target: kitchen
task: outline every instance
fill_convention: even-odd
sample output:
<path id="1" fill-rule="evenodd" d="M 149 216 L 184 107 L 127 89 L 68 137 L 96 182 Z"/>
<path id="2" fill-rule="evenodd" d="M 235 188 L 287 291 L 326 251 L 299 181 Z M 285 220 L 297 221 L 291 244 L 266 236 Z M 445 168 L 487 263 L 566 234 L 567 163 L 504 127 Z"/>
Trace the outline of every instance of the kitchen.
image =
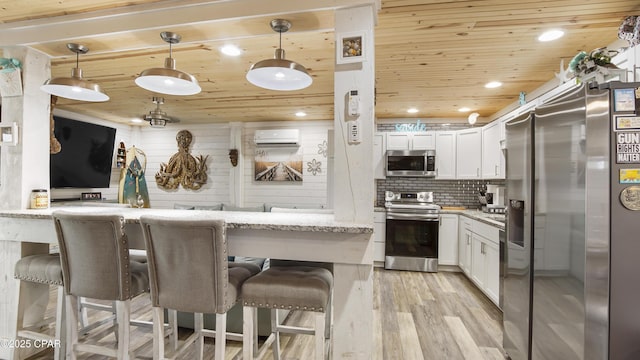
<path id="1" fill-rule="evenodd" d="M 254 132 L 265 124 L 253 123 L 241 124 L 231 123 L 215 125 L 191 125 L 187 126 L 173 125 L 161 130 L 152 129 L 132 130 L 127 134 L 128 125 L 122 125 L 122 138 L 127 145 L 132 144 L 138 145 L 150 156 L 149 169 L 157 169 L 159 164 L 167 160 L 176 150 L 174 137 L 177 130 L 188 128 L 197 134 L 193 150 L 194 154 L 204 153 L 211 154 L 214 169 L 216 189 L 211 188 L 205 193 L 195 194 L 187 192 L 180 192 L 180 201 L 184 203 L 241 203 L 246 206 L 270 203 L 285 205 L 334 206 L 341 204 L 330 204 L 333 199 L 348 198 L 352 195 L 336 184 L 351 183 L 351 189 L 358 188 L 344 177 L 333 180 L 327 172 L 331 171 L 327 164 L 331 160 L 318 152 L 330 139 L 326 133 L 332 126 L 325 121 L 309 121 L 302 125 L 287 122 L 269 123 L 269 127 L 293 127 L 301 129 L 301 137 L 306 161 L 322 162 L 321 171 L 312 176 L 308 173 L 302 186 L 278 187 L 272 194 L 264 190 L 267 185 L 253 183 L 251 179 L 254 149 L 252 142 Z M 477 196 L 487 183 L 503 184 L 499 177 L 489 180 L 484 176 L 474 180 L 479 168 L 476 163 L 474 168 L 463 173 L 464 178 L 459 177 L 456 172 L 451 172 L 449 180 L 435 180 L 423 183 L 417 180 L 418 189 L 405 189 L 415 191 L 422 190 L 423 185 L 430 188 L 436 183 L 436 203 L 453 206 L 478 207 Z M 396 184 L 379 179 L 373 196 L 361 197 L 369 208 L 372 202 L 380 206 L 383 202 L 385 188 L 392 190 Z M 152 188 L 150 195 L 153 207 L 170 208 L 176 201 L 161 190 Z M 239 146 L 246 146 L 240 159 L 238 168 L 230 169 L 228 163 L 228 150 Z M 455 128 L 443 131 L 442 136 L 448 131 L 459 132 L 454 135 L 449 134 L 450 139 L 462 134 L 467 139 L 477 138 L 477 127 L 467 131 L 460 126 L 460 129 Z M 325 187 L 346 195 L 332 198 L 322 193 Z M 342 96 L 349 87 L 336 90 L 336 101 L 343 101 Z M 112 200 L 118 195 L 111 190 L 103 192 L 103 196 Z M 295 195 L 285 201 L 277 193 Z M 365 214 L 370 211 L 358 206 L 359 210 L 352 213 Z M 336 154 L 335 162 L 341 167 L 341 154 Z M 334 170 L 337 177 L 349 171 Z M 379 121 L 376 130 L 380 131 L 385 121 Z M 340 207 L 340 211 L 349 212 L 350 206 Z M 445 157 L 446 151 L 436 151 L 439 156 Z M 362 160 L 371 155 L 363 151 Z M 374 133 L 374 129 L 363 131 L 363 139 L 369 130 Z M 29 185 L 25 191 L 38 187 Z M 343 124 L 339 122 L 332 127 L 337 128 Z M 443 193 L 449 189 L 456 189 L 447 194 Z M 479 155 L 482 151 L 478 151 L 470 155 Z M 59 196 L 66 197 L 64 190 Z M 443 143 L 436 140 L 435 146 Z M 206 148 L 212 143 L 217 146 Z M 482 166 L 483 171 L 491 168 Z M 408 120 L 400 120 L 396 122 L 408 122 Z M 153 179 L 149 179 L 147 183 L 152 183 Z M 62 115 L 69 114 L 61 111 Z"/>

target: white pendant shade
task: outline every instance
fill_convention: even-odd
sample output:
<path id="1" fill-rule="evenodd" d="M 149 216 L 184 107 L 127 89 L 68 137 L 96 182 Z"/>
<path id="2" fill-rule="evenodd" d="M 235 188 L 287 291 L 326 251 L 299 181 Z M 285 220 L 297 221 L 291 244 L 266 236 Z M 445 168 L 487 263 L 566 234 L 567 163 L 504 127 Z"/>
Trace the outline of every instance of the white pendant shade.
<path id="1" fill-rule="evenodd" d="M 303 89 L 311 85 L 313 81 L 312 77 L 308 73 L 305 67 L 295 62 L 285 59 L 285 52 L 281 47 L 281 39 L 282 33 L 290 30 L 291 24 L 288 20 L 276 19 L 271 21 L 271 25 L 272 29 L 280 34 L 280 47 L 276 49 L 274 58 L 260 61 L 252 65 L 246 75 L 246 79 L 252 84 L 265 89 L 281 91 L 290 91 Z"/>
<path id="2" fill-rule="evenodd" d="M 295 62 L 282 58 L 278 58 L 280 50 L 284 56 L 284 51 L 281 49 L 276 49 L 276 58 L 272 59 L 268 59 L 260 61 L 252 66 L 246 76 L 247 80 L 251 83 L 259 87 L 272 90 L 288 91 L 304 89 L 312 84 L 312 79 L 303 66 Z"/>
<path id="3" fill-rule="evenodd" d="M 158 93 L 172 95 L 194 95 L 200 93 L 201 89 L 196 78 L 190 74 L 177 70 L 175 64 L 175 59 L 168 57 L 165 61 L 163 68 L 153 68 L 145 70 L 135 79 L 135 83 L 139 86 L 147 90 Z M 162 39 L 170 44 L 171 50 L 171 44 L 178 43 L 181 39 L 180 35 L 169 32 L 161 32 Z"/>
<path id="4" fill-rule="evenodd" d="M 66 46 L 71 51 L 76 53 L 76 67 L 72 71 L 71 77 L 58 77 L 47 80 L 40 88 L 44 92 L 60 97 L 79 101 L 100 102 L 108 101 L 111 98 L 103 91 L 99 85 L 82 78 L 82 70 L 78 66 L 78 60 L 79 54 L 88 52 L 88 48 L 78 44 L 70 43 Z"/>

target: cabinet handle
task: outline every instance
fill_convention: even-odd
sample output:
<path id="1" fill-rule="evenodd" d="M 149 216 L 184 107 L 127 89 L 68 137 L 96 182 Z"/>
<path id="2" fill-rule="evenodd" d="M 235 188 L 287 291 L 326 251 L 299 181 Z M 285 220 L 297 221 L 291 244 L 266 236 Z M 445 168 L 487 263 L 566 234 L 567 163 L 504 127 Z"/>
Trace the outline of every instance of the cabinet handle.
<path id="1" fill-rule="evenodd" d="M 481 244 L 481 254 L 485 254 L 484 245 L 486 244 L 482 243 Z"/>
<path id="2" fill-rule="evenodd" d="M 498 173 L 498 165 L 495 165 L 494 168 L 494 175 L 496 175 L 497 177 Z"/>
<path id="3" fill-rule="evenodd" d="M 479 179 L 480 175 L 480 170 L 481 169 L 477 168 L 477 176 Z"/>

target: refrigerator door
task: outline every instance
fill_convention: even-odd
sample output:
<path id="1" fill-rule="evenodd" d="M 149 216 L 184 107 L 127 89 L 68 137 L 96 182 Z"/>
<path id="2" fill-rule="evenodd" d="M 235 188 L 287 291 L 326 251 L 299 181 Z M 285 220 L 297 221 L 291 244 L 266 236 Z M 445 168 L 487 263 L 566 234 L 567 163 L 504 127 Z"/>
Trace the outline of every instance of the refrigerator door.
<path id="1" fill-rule="evenodd" d="M 503 347 L 512 360 L 528 359 L 529 355 L 530 335 L 530 292 L 531 276 L 530 272 L 531 246 L 531 209 L 532 205 L 531 190 L 533 114 L 525 114 L 506 123 L 506 183 L 507 193 L 506 204 L 507 208 L 506 245 L 506 268 L 504 272 L 503 285 L 504 292 L 503 315 L 504 332 L 503 339 Z"/>
<path id="2" fill-rule="evenodd" d="M 584 359 L 585 313 L 585 240 L 586 102 L 582 86 L 550 104 L 538 107 L 535 111 L 534 139 L 534 167 L 533 266 L 531 337 L 531 359 Z"/>

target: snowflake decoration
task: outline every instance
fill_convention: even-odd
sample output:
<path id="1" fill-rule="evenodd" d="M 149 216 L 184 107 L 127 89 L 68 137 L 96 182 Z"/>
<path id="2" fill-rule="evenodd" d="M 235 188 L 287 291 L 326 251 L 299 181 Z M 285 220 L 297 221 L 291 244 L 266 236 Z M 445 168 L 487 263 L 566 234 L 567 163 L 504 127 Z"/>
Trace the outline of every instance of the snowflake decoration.
<path id="1" fill-rule="evenodd" d="M 327 140 L 325 140 L 320 144 L 318 144 L 318 149 L 319 147 L 318 154 L 323 155 L 326 159 L 327 155 L 328 145 Z"/>
<path id="2" fill-rule="evenodd" d="M 313 161 L 307 163 L 308 167 L 307 171 L 311 173 L 315 176 L 319 173 L 323 172 L 321 170 L 322 162 L 320 162 L 315 159 L 311 160 Z"/>

